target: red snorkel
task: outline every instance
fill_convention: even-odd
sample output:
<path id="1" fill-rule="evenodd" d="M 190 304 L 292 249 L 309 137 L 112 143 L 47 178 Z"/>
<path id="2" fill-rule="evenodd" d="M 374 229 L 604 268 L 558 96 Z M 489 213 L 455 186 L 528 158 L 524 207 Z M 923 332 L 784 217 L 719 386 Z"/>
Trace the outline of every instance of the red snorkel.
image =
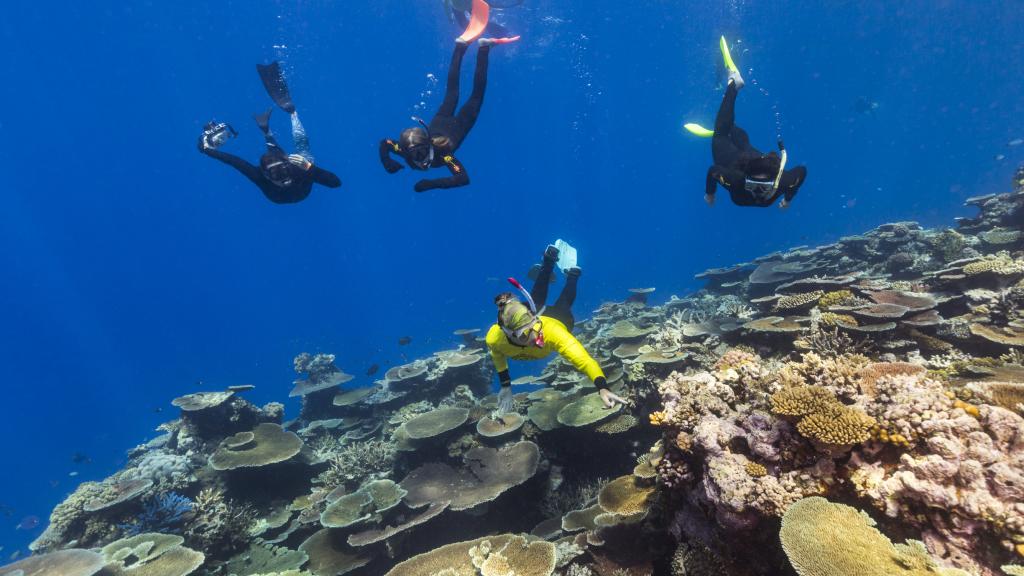
<path id="1" fill-rule="evenodd" d="M 535 303 L 530 293 L 513 277 L 509 277 L 508 282 L 520 292 L 526 300 L 532 313 L 533 313 L 535 317 L 538 316 L 538 311 Z M 544 336 L 542 331 L 538 331 L 537 336 L 533 339 L 533 343 L 539 348 L 543 348 L 545 344 Z"/>

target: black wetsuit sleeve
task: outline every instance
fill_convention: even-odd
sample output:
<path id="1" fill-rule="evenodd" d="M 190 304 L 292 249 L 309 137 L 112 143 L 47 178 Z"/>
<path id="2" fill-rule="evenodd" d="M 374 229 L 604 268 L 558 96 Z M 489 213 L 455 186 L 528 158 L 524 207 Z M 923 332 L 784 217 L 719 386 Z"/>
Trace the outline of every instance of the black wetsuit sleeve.
<path id="1" fill-rule="evenodd" d="M 719 165 L 714 165 L 709 168 L 707 175 L 705 193 L 712 196 L 716 191 L 716 187 L 719 183 L 725 188 L 731 192 L 735 186 L 744 180 L 745 178 L 742 172 L 736 169 L 723 167 Z"/>
<path id="2" fill-rule="evenodd" d="M 414 186 L 415 191 L 420 192 L 439 188 L 444 189 L 464 186 L 469 184 L 469 178 L 464 167 L 458 159 L 451 155 L 448 155 L 443 158 L 444 164 L 452 174 L 450 177 L 434 179 L 426 179 L 418 181 Z"/>
<path id="3" fill-rule="evenodd" d="M 389 173 L 395 173 L 403 168 L 402 164 L 390 157 L 390 153 L 401 154 L 400 148 L 397 143 L 387 138 L 381 141 L 379 147 L 379 152 L 380 160 L 385 169 Z"/>
<path id="4" fill-rule="evenodd" d="M 330 188 L 337 188 L 341 186 L 340 178 L 331 172 L 313 165 L 310 170 L 314 182 Z"/>
<path id="5" fill-rule="evenodd" d="M 502 387 L 511 386 L 511 378 L 509 370 L 505 370 L 498 373 L 500 384 Z"/>
<path id="6" fill-rule="evenodd" d="M 803 165 L 798 167 L 785 171 L 781 182 L 780 183 L 786 203 L 792 201 L 799 189 L 806 179 L 807 170 Z"/>
<path id="7" fill-rule="evenodd" d="M 233 167 L 262 189 L 266 182 L 259 168 L 234 155 L 214 149 L 206 149 L 200 148 L 200 151 L 206 155 L 218 160 Z"/>

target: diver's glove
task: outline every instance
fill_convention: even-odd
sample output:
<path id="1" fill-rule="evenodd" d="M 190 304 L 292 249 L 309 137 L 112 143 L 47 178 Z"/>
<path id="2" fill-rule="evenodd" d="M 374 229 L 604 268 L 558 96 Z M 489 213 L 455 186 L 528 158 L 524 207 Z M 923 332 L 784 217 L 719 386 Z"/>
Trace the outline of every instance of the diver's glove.
<path id="1" fill-rule="evenodd" d="M 308 171 L 312 167 L 312 163 L 308 159 L 301 155 L 297 154 L 292 154 L 288 156 L 288 160 L 291 164 L 300 168 L 305 171 Z"/>
<path id="2" fill-rule="evenodd" d="M 715 195 L 713 194 L 705 194 L 704 199 L 706 203 L 709 207 L 713 207 L 715 203 Z"/>
<path id="3" fill-rule="evenodd" d="M 515 405 L 511 385 L 505 385 L 503 384 L 499 393 L 497 401 L 497 411 L 499 415 L 503 415 L 515 412 Z"/>

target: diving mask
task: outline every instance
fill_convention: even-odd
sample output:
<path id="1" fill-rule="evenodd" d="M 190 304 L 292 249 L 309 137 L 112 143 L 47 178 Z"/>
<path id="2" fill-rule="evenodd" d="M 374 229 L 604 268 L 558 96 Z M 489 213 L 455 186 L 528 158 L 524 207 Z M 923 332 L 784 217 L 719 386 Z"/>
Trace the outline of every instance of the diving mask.
<path id="1" fill-rule="evenodd" d="M 293 181 L 290 174 L 289 163 L 286 159 L 276 159 L 264 165 L 264 173 L 271 182 L 280 187 L 286 187 L 291 185 Z"/>
<path id="2" fill-rule="evenodd" d="M 514 278 L 507 279 L 525 298 L 527 305 L 513 299 L 504 305 L 523 309 L 517 312 L 511 311 L 512 317 L 509 322 L 501 322 L 501 329 L 511 342 L 521 346 L 533 345 L 539 348 L 544 348 L 545 340 L 540 319 L 540 314 L 543 310 L 538 311 L 530 293 Z M 511 327 L 506 325 L 511 323 Z"/>
<path id="3" fill-rule="evenodd" d="M 774 180 L 763 181 L 761 180 L 754 180 L 747 178 L 749 179 L 745 179 L 744 187 L 746 191 L 752 194 L 755 198 L 762 199 L 766 199 L 772 196 L 775 190 L 775 184 Z"/>
<path id="4" fill-rule="evenodd" d="M 426 142 L 410 147 L 407 152 L 411 162 L 418 168 L 422 170 L 426 170 L 433 164 L 434 158 L 434 150 L 432 137 L 430 133 L 429 127 L 423 119 L 414 115 L 411 119 L 421 125 L 426 134 Z"/>

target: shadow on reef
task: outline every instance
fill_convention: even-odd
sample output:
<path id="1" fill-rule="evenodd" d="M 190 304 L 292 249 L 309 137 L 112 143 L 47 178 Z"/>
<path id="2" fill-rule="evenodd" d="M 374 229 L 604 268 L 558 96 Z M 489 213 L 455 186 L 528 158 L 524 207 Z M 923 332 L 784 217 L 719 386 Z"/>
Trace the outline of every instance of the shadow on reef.
<path id="1" fill-rule="evenodd" d="M 300 354 L 293 362 L 298 377 L 290 394 L 303 400 L 299 418 L 285 422 L 281 403 L 257 408 L 242 397 L 248 387 L 198 392 L 173 400 L 181 416 L 160 426 L 161 436 L 130 451 L 127 467 L 101 482 L 84 482 L 56 508 L 31 557 L 0 569 L 0 575 L 293 576 L 379 575 L 396 576 L 671 576 L 1017 575 L 1024 553 L 1024 194 L 1022 171 L 1012 193 L 969 199 L 980 214 L 959 220 L 956 229 L 927 230 L 911 222 L 888 224 L 824 247 L 801 247 L 699 274 L 708 284 L 696 294 L 649 306 L 652 289 L 636 289 L 622 302 L 604 303 L 575 333 L 602 366 L 611 386 L 630 405 L 606 410 L 590 383 L 558 358 L 515 396 L 516 412 L 496 418 L 493 370 L 475 330 L 460 330 L 461 346 L 389 370 L 371 388 L 343 388 L 351 379 L 329 354 Z"/>

